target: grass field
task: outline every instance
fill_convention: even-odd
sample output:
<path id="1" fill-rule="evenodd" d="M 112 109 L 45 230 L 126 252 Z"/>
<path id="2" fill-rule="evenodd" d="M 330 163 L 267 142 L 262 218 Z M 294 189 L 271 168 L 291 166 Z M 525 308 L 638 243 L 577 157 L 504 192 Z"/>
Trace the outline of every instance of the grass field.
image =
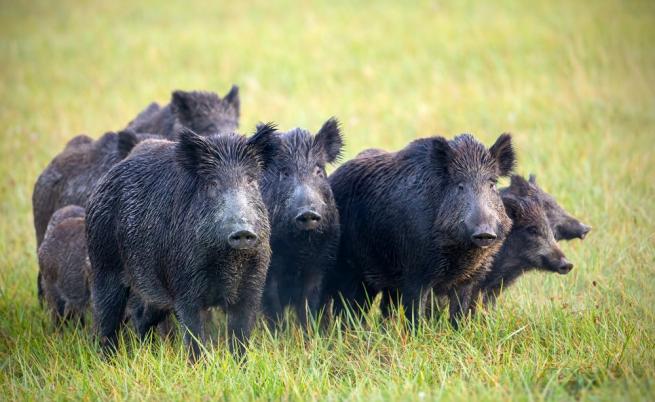
<path id="1" fill-rule="evenodd" d="M 112 1 L 11 2 L 2 0 L 0 20 L 0 400 L 69 399 L 194 400 L 198 399 L 443 400 L 655 400 L 655 5 L 652 1 L 424 2 L 268 2 L 144 2 Z M 439 133 L 448 136 L 471 131 L 488 145 L 503 131 L 513 132 L 520 159 L 519 173 L 538 173 L 539 181 L 569 211 L 595 227 L 587 240 L 562 244 L 575 269 L 567 276 L 531 274 L 503 296 L 498 308 L 477 317 L 456 333 L 444 320 L 435 320 L 412 335 L 397 321 L 380 323 L 374 312 L 367 326 L 305 337 L 294 326 L 275 337 L 260 328 L 256 333 L 245 364 L 238 365 L 220 344 L 210 349 L 205 364 L 187 366 L 180 342 L 130 343 L 112 363 L 102 360 L 87 330 L 70 328 L 57 332 L 37 302 L 35 284 L 37 270 L 30 195 L 37 176 L 70 137 L 81 132 L 94 136 L 120 128 L 150 101 L 166 102 L 172 89 L 206 89 L 224 93 L 233 82 L 241 86 L 243 132 L 250 132 L 257 121 L 276 121 L 283 130 L 299 125 L 316 131 L 328 116 L 340 117 L 347 138 L 346 159 L 366 147 L 400 148 L 413 138 Z"/>

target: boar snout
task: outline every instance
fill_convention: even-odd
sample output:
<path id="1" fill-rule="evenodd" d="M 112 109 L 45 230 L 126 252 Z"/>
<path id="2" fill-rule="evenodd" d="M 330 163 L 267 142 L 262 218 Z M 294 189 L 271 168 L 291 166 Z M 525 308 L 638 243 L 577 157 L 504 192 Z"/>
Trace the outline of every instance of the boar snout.
<path id="1" fill-rule="evenodd" d="M 313 210 L 307 210 L 303 211 L 295 217 L 296 225 L 302 230 L 312 230 L 316 229 L 319 225 L 322 218 L 321 215 Z"/>
<path id="2" fill-rule="evenodd" d="M 496 212 L 482 199 L 475 200 L 464 221 L 471 241 L 476 247 L 485 248 L 491 246 L 497 241 L 498 235 L 497 230 L 499 222 Z M 474 195 L 477 199 L 480 196 Z"/>
<path id="3" fill-rule="evenodd" d="M 258 237 L 255 233 L 250 230 L 244 229 L 246 230 L 238 230 L 231 233 L 228 237 L 228 243 L 232 248 L 240 250 L 244 250 L 252 248 L 256 245 Z"/>
<path id="4" fill-rule="evenodd" d="M 581 224 L 581 229 L 579 233 L 579 237 L 581 240 L 585 238 L 587 234 L 591 231 L 592 227 L 584 224 Z"/>
<path id="5" fill-rule="evenodd" d="M 584 224 L 572 218 L 571 219 L 563 223 L 556 225 L 554 231 L 556 240 L 570 240 L 578 238 L 579 239 L 584 239 L 590 231 L 591 231 L 592 227 Z"/>
<path id="6" fill-rule="evenodd" d="M 558 273 L 564 275 L 564 274 L 568 274 L 572 269 L 573 268 L 573 264 L 566 259 L 566 257 L 562 257 L 558 262 L 557 267 L 556 269 Z"/>
<path id="7" fill-rule="evenodd" d="M 548 269 L 563 275 L 569 273 L 573 269 L 573 265 L 559 249 L 559 247 L 548 256 L 544 257 L 543 266 Z"/>
<path id="8" fill-rule="evenodd" d="M 325 203 L 317 191 L 307 184 L 302 184 L 297 186 L 293 194 L 292 209 L 298 212 L 294 217 L 292 214 L 292 218 L 297 228 L 301 230 L 314 230 L 319 227 L 322 218 L 321 213 L 325 205 Z"/>
<path id="9" fill-rule="evenodd" d="M 495 241 L 497 239 L 497 235 L 493 229 L 488 225 L 482 225 L 475 230 L 471 237 L 472 242 L 477 246 L 483 248 L 491 246 Z"/>

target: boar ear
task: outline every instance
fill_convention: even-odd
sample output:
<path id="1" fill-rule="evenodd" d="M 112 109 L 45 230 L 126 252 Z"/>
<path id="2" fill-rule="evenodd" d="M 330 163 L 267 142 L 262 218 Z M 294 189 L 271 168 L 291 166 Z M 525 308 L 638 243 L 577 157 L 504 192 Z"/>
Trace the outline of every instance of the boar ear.
<path id="1" fill-rule="evenodd" d="M 72 147 L 87 144 L 93 143 L 93 139 L 85 134 L 79 134 L 68 141 L 65 147 Z"/>
<path id="2" fill-rule="evenodd" d="M 518 175 L 512 175 L 510 185 L 510 191 L 515 194 L 519 196 L 523 196 L 523 197 L 531 195 L 532 189 L 529 183 L 522 176 Z"/>
<path id="3" fill-rule="evenodd" d="M 334 117 L 329 118 L 315 135 L 314 142 L 315 145 L 324 152 L 327 162 L 332 163 L 338 160 L 341 155 L 344 143 L 342 133 L 341 133 L 339 121 Z"/>
<path id="4" fill-rule="evenodd" d="M 261 129 L 266 129 L 264 128 L 268 125 L 266 124 L 273 124 L 274 126 L 274 123 L 267 123 L 260 122 L 255 125 L 256 132 Z"/>
<path id="5" fill-rule="evenodd" d="M 235 85 L 233 85 L 228 93 L 224 96 L 223 101 L 227 103 L 232 105 L 238 110 L 240 106 L 239 87 Z"/>
<path id="6" fill-rule="evenodd" d="M 216 164 L 214 157 L 215 153 L 211 144 L 206 138 L 199 135 L 187 128 L 181 128 L 178 132 L 178 142 L 176 148 L 176 159 L 181 166 L 190 172 L 201 175 L 204 172 L 209 172 Z"/>
<path id="7" fill-rule="evenodd" d="M 248 145 L 254 148 L 260 159 L 263 165 L 262 168 L 266 169 L 276 156 L 279 148 L 279 138 L 276 134 L 277 130 L 275 124 L 271 122 L 265 124 L 261 123 L 257 124 L 256 131 L 248 140 Z"/>
<path id="8" fill-rule="evenodd" d="M 521 206 L 519 200 L 512 195 L 502 195 L 502 201 L 507 215 L 512 221 L 516 221 L 521 215 L 521 210 L 522 212 Z"/>
<path id="9" fill-rule="evenodd" d="M 433 137 L 433 145 L 432 156 L 438 167 L 441 172 L 447 173 L 452 154 L 452 149 L 447 139 L 441 136 Z"/>
<path id="10" fill-rule="evenodd" d="M 514 151 L 511 140 L 511 134 L 505 133 L 500 135 L 496 141 L 489 150 L 492 157 L 496 160 L 500 176 L 508 176 L 513 171 L 516 160 L 515 152 Z"/>
<path id="11" fill-rule="evenodd" d="M 530 183 L 534 185 L 536 185 L 536 175 L 531 173 L 530 175 L 529 173 L 529 183 Z"/>
<path id="12" fill-rule="evenodd" d="M 239 86 L 233 85 L 228 93 L 224 97 L 222 100 L 223 107 L 226 109 L 226 113 L 225 117 L 232 117 L 235 127 L 239 126 L 240 109 L 240 105 Z"/>
<path id="13" fill-rule="evenodd" d="M 124 130 L 118 133 L 117 149 L 118 153 L 120 159 L 124 159 L 139 142 L 139 140 L 135 132 L 131 130 Z"/>
<path id="14" fill-rule="evenodd" d="M 189 92 L 177 90 L 172 93 L 171 105 L 174 113 L 180 120 L 180 118 L 184 121 L 189 121 L 192 116 L 192 111 L 194 110 L 196 101 L 195 96 L 193 92 Z"/>

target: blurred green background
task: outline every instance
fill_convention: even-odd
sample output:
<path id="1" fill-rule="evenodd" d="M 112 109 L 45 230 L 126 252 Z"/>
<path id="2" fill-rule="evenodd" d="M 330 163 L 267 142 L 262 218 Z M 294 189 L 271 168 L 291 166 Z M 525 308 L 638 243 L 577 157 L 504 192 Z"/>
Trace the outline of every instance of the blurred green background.
<path id="1" fill-rule="evenodd" d="M 0 16 L 0 394 L 9 399 L 200 399 L 207 397 L 246 399 L 522 399 L 653 399 L 655 367 L 655 280 L 655 207 L 655 1 L 407 1 L 332 1 L 132 2 L 122 1 L 1 1 Z M 537 173 L 540 184 L 568 210 L 595 228 L 587 239 L 562 245 L 576 267 L 568 276 L 531 274 L 504 295 L 499 306 L 457 333 L 442 322 L 431 323 L 421 334 L 410 336 L 390 323 L 305 340 L 292 328 L 275 338 L 259 330 L 247 365 L 239 367 L 219 346 L 203 367 L 188 367 L 178 353 L 180 344 L 138 346 L 143 353 L 124 353 L 114 365 L 102 361 L 85 329 L 54 330 L 37 302 L 34 285 L 37 271 L 30 195 L 37 176 L 75 133 L 97 135 L 121 128 L 151 101 L 167 102 L 173 89 L 204 89 L 224 94 L 234 82 L 241 87 L 242 132 L 250 132 L 258 121 L 275 121 L 285 130 L 299 125 L 315 132 L 330 115 L 341 119 L 346 138 L 346 160 L 366 147 L 401 148 L 412 139 L 439 133 L 448 137 L 470 131 L 488 145 L 503 131 L 513 132 L 519 156 L 519 173 Z"/>

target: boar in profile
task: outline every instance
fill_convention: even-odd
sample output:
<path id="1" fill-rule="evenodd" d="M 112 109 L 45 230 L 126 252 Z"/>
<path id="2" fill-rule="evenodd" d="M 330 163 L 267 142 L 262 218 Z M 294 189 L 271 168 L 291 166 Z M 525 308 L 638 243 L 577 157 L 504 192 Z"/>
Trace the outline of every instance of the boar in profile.
<path id="1" fill-rule="evenodd" d="M 513 223 L 511 231 L 494 261 L 490 270 L 474 287 L 472 296 L 475 301 L 481 296 L 484 304 L 494 303 L 501 290 L 511 285 L 522 275 L 527 272 L 535 269 L 548 272 L 555 272 L 561 274 L 567 274 L 573 267 L 559 247 L 555 238 L 547 216 L 546 209 L 542 202 L 542 196 L 531 184 L 520 176 L 514 175 L 511 180 L 511 185 L 500 192 L 505 208 Z"/>
<path id="2" fill-rule="evenodd" d="M 554 236 L 557 241 L 561 240 L 584 239 L 591 229 L 591 227 L 581 222 L 572 216 L 559 205 L 553 196 L 547 193 L 537 185 L 536 176 L 531 174 L 528 181 L 530 186 L 536 193 L 545 209 L 548 220 L 553 231 Z"/>

